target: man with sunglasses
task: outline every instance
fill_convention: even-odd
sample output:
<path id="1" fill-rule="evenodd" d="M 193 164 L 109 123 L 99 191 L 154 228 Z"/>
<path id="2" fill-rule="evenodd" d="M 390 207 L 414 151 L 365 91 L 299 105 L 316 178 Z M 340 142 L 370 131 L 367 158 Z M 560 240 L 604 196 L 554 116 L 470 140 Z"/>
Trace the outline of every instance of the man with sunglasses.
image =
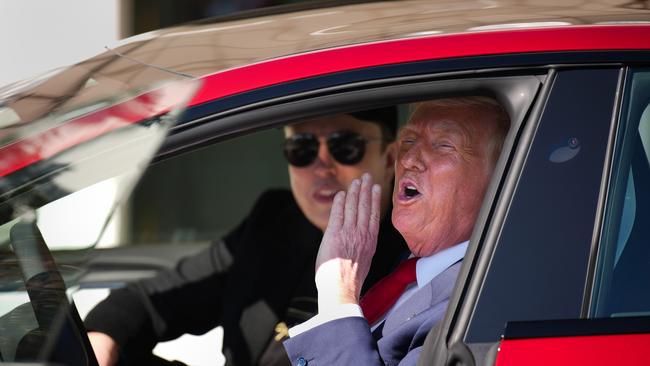
<path id="1" fill-rule="evenodd" d="M 224 327 L 223 350 L 228 365 L 290 365 L 281 343 L 287 333 L 288 328 L 309 318 L 317 312 L 314 264 L 323 231 L 326 227 L 334 195 L 367 171 L 383 188 L 385 193 L 380 199 L 383 216 L 390 218 L 390 194 L 394 173 L 395 147 L 393 142 L 397 123 L 397 107 L 387 107 L 371 110 L 316 118 L 285 127 L 284 155 L 288 161 L 291 190 L 269 190 L 259 198 L 251 212 L 239 226 L 207 251 L 181 260 L 176 269 L 114 291 L 88 315 L 86 322 L 91 342 L 101 365 L 112 365 L 119 359 L 128 364 L 159 364 L 163 361 L 151 355 L 151 350 L 158 341 L 173 339 L 185 333 L 201 334 L 217 326 Z M 388 273 L 406 252 L 406 244 L 388 220 L 381 226 L 377 254 L 366 282 L 369 286 Z"/>

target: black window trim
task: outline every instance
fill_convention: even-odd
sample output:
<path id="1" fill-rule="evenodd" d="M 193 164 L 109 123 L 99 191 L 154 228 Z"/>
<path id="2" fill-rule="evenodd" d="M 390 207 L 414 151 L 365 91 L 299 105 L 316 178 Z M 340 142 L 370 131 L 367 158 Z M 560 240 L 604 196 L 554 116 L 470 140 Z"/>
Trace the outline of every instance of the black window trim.
<path id="1" fill-rule="evenodd" d="M 568 337 L 585 336 L 608 335 L 641 334 L 650 333 L 650 317 L 642 317 L 625 317 L 582 319 L 553 320 L 535 321 L 509 322 L 504 333 L 504 339 L 512 340 L 517 339 L 544 338 L 549 337 Z"/>

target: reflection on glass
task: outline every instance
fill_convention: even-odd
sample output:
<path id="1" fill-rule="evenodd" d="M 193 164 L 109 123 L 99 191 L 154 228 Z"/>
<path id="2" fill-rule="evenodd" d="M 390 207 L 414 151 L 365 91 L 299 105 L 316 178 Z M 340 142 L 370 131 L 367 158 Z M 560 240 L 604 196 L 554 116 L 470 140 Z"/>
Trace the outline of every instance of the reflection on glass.
<path id="1" fill-rule="evenodd" d="M 619 131 L 611 182 L 608 195 L 608 204 L 604 224 L 593 295 L 591 317 L 650 316 L 650 244 L 650 189 L 650 111 L 650 71 L 637 71 L 631 73 L 627 89 L 625 93 L 627 100 L 624 104 L 621 125 Z"/>

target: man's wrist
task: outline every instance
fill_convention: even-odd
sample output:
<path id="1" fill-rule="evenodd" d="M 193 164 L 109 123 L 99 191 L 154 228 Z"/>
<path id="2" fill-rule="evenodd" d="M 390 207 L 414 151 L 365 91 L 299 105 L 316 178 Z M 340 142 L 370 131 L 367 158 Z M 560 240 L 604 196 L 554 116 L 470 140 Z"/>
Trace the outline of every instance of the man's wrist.
<path id="1" fill-rule="evenodd" d="M 340 294 L 330 297 L 323 295 L 322 297 L 319 293 L 318 300 L 318 313 L 336 313 L 340 310 L 338 310 L 341 306 L 354 305 L 358 306 L 359 302 L 354 296 L 345 296 Z"/>
<path id="2" fill-rule="evenodd" d="M 319 313 L 324 312 L 329 312 L 329 308 L 335 308 L 341 305 L 348 304 L 359 304 L 358 294 L 360 286 L 357 286 L 355 282 L 341 280 L 339 277 L 341 272 L 341 260 L 333 260 L 328 262 L 321 264 L 316 272 L 315 280 L 318 293 L 318 297 Z"/>
<path id="3" fill-rule="evenodd" d="M 363 313 L 360 306 L 357 304 L 352 304 L 339 304 L 335 306 L 328 307 L 327 311 L 321 312 L 320 309 L 318 314 L 310 319 L 289 329 L 289 336 L 292 337 L 296 336 L 309 330 L 327 322 L 348 317 L 363 317 Z"/>

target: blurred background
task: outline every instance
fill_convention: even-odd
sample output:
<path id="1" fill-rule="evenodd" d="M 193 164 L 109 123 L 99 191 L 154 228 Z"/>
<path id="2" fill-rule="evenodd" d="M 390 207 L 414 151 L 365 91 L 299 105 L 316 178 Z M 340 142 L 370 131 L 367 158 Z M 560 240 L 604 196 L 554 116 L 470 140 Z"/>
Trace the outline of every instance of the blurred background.
<path id="1" fill-rule="evenodd" d="M 306 0 L 104 0 L 98 1 L 72 0 L 45 1 L 41 0 L 1 0 L 0 5 L 0 40 L 2 40 L 2 56 L 0 60 L 0 86 L 30 77 L 40 72 L 67 65 L 97 54 L 118 40 L 141 33 L 186 22 L 213 17 L 230 15 L 235 12 L 295 3 L 310 2 Z"/>
<path id="2" fill-rule="evenodd" d="M 218 239 L 236 225 L 246 215 L 261 192 L 268 188 L 289 187 L 286 166 L 282 156 L 282 130 L 274 129 L 218 144 L 155 165 L 149 168 L 128 201 L 120 206 L 99 242 L 98 247 L 148 244 L 209 242 Z M 100 1 L 72 0 L 45 1 L 40 0 L 1 0 L 0 5 L 0 34 L 3 50 L 0 60 L 0 87 L 78 62 L 105 51 L 122 39 L 150 31 L 192 21 L 218 21 L 260 12 L 273 12 L 273 7 L 299 5 L 310 1 L 284 0 L 105 0 Z M 103 201 L 108 205 L 112 200 L 110 185 L 108 189 L 91 191 L 78 202 L 63 202 L 66 212 L 87 200 L 95 201 L 99 218 Z M 39 217 L 39 225 L 43 231 L 59 231 L 60 210 L 44 208 Z M 49 243 L 52 248 L 71 249 L 78 240 L 75 233 L 57 233 L 60 238 Z M 78 210 L 91 222 L 93 214 L 87 210 Z M 240 192 L 248 192 L 244 195 L 233 194 L 233 186 Z M 102 228 L 102 220 L 97 218 L 95 227 Z"/>

